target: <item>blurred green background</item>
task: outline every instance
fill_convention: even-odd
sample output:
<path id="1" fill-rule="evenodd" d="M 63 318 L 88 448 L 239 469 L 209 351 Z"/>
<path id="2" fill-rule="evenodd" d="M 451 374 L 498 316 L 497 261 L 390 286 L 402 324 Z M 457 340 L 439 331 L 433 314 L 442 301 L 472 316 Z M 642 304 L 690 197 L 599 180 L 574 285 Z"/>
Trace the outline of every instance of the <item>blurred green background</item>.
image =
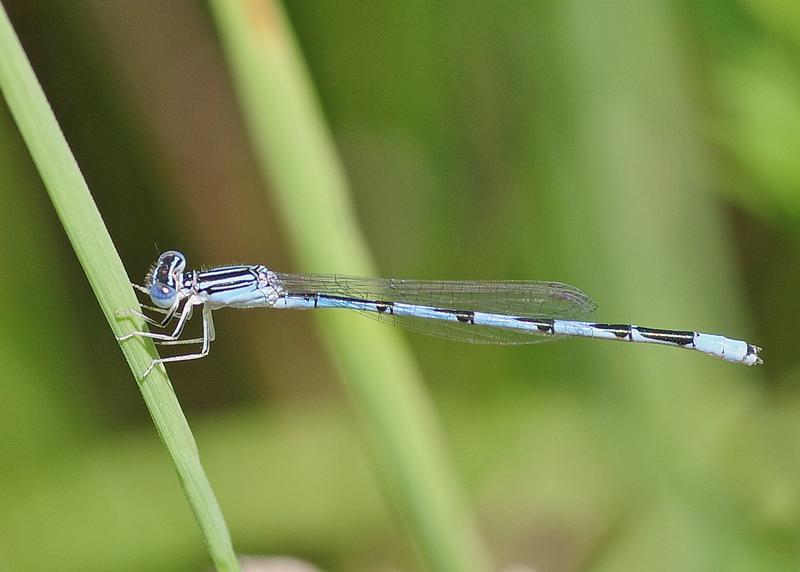
<path id="1" fill-rule="evenodd" d="M 408 334 L 455 461 L 497 568 L 520 564 L 539 570 L 800 570 L 800 362 L 795 324 L 800 305 L 800 5 L 790 0 L 591 2 L 569 1 L 437 3 L 287 2 L 286 7 L 354 190 L 353 203 L 382 275 L 419 278 L 554 279 L 578 285 L 598 300 L 600 320 L 718 332 L 764 346 L 765 367 L 749 368 L 666 348 L 580 341 L 516 348 L 469 346 Z M 204 570 L 209 558 L 172 468 L 4 103 L 0 119 L 0 570 Z M 61 123 L 130 275 L 140 278 L 160 250 L 179 248 L 197 265 L 260 261 L 282 271 L 337 272 L 340 268 L 299 268 L 257 168 L 211 15 L 203 2 L 4 1 L 5 6 Z M 366 437 L 309 313 L 226 311 L 216 315 L 218 340 L 209 359 L 169 367 L 239 553 L 292 554 L 331 570 L 417 569 L 414 552 L 371 465 Z"/>

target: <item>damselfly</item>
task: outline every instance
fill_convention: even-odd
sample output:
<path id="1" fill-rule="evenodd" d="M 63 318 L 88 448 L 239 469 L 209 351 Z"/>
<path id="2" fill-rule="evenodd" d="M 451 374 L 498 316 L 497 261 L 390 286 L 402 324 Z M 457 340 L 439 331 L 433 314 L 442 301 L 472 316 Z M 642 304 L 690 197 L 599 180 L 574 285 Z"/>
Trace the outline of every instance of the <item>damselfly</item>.
<path id="1" fill-rule="evenodd" d="M 156 320 L 138 311 L 128 311 L 164 330 L 174 318 L 178 321 L 169 334 L 138 331 L 119 337 L 120 341 L 136 337 L 150 338 L 163 345 L 202 343 L 200 352 L 155 359 L 144 373 L 145 378 L 158 363 L 190 360 L 205 357 L 215 336 L 211 311 L 225 307 L 293 309 L 332 308 L 350 309 L 422 333 L 465 342 L 491 344 L 526 344 L 569 336 L 665 345 L 703 352 L 731 362 L 754 366 L 763 363 L 759 355 L 761 348 L 743 341 L 706 333 L 650 328 L 626 324 L 606 324 L 593 321 L 596 305 L 590 297 L 575 287 L 556 282 L 524 281 L 436 281 L 364 278 L 335 275 L 277 273 L 262 265 L 224 266 L 207 270 L 186 271 L 186 257 L 176 250 L 162 253 L 147 275 L 144 286 L 134 285 L 138 290 L 147 294 L 158 311 L 164 314 L 163 320 Z M 202 310 L 202 337 L 190 339 L 180 338 L 196 306 Z"/>

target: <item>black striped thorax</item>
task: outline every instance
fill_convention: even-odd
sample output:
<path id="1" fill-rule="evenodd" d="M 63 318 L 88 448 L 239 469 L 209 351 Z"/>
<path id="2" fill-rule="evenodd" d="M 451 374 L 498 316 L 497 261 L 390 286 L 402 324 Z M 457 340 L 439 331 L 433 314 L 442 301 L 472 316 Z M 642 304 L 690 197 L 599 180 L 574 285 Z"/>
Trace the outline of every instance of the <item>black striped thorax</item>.
<path id="1" fill-rule="evenodd" d="M 190 284 L 184 281 L 185 286 L 189 285 L 196 293 L 211 295 L 241 289 L 256 289 L 269 284 L 268 273 L 267 269 L 260 265 L 242 265 L 240 266 L 229 266 L 198 271 L 184 274 L 185 280 L 187 275 L 191 273 Z"/>

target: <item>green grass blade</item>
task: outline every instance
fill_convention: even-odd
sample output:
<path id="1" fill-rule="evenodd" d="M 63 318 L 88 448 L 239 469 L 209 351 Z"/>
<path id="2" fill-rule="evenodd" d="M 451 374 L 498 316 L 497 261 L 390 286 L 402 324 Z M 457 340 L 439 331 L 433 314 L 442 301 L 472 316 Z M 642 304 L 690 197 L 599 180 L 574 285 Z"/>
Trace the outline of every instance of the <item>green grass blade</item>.
<path id="1" fill-rule="evenodd" d="M 269 179 L 282 219 L 303 270 L 321 270 L 371 275 L 375 269 L 355 216 L 346 179 L 291 32 L 280 6 L 272 1 L 236 2 L 213 0 L 211 4 L 237 87 L 247 124 L 265 179 Z M 403 339 L 393 330 L 347 314 L 333 312 L 320 318 L 326 342 L 336 358 L 372 442 L 374 457 L 425 564 L 432 570 L 489 570 L 488 558 L 469 509 L 450 466 L 433 411 L 415 363 Z"/>
<path id="2" fill-rule="evenodd" d="M 144 324 L 133 320 L 118 320 L 114 315 L 116 310 L 137 307 L 137 300 L 128 280 L 127 275 L 81 173 L 3 8 L 0 4 L 0 87 L 93 290 L 114 334 L 121 335 Z M 239 569 L 227 528 L 209 482 L 202 468 L 193 436 L 163 368 L 157 368 L 139 387 L 158 431 L 174 462 L 182 485 L 205 537 L 211 556 L 219 570 L 234 571 Z M 121 345 L 124 354 L 137 380 L 156 354 L 155 347 L 149 342 L 130 341 Z"/>

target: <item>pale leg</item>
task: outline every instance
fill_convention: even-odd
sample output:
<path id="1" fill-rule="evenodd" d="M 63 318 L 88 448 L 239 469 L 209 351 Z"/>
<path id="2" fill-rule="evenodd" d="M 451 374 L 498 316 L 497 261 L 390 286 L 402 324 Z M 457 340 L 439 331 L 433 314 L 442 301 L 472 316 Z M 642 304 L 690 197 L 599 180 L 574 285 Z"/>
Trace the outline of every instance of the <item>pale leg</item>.
<path id="1" fill-rule="evenodd" d="M 181 355 L 164 358 L 160 358 L 153 360 L 143 375 L 145 379 L 156 365 L 170 362 L 185 361 L 203 358 L 207 356 L 210 350 L 210 345 L 213 340 L 213 335 L 214 329 L 211 311 L 207 306 L 203 306 L 202 314 L 203 322 L 203 336 L 202 340 L 203 345 L 201 351 L 197 353 Z"/>

